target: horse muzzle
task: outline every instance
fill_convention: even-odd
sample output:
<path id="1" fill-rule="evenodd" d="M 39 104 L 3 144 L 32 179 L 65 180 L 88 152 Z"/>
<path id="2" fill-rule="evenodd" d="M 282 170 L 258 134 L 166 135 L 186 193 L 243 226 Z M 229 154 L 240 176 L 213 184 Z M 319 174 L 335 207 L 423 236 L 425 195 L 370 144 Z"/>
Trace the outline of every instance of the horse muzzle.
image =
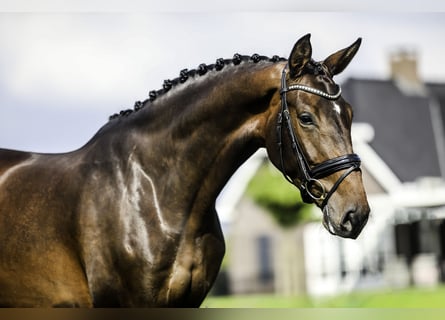
<path id="1" fill-rule="evenodd" d="M 325 227 L 331 234 L 346 238 L 356 239 L 359 235 L 368 221 L 369 215 L 370 210 L 368 204 L 359 209 L 355 209 L 347 211 L 342 217 L 339 222 L 335 222 L 332 216 L 330 207 L 326 205 L 323 209 L 323 224 Z"/>

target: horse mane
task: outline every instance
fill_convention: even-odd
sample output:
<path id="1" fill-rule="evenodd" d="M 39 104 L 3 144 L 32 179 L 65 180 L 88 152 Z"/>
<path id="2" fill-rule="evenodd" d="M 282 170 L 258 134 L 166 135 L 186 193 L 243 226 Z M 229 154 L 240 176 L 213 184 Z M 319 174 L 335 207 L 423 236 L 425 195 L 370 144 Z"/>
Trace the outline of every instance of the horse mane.
<path id="1" fill-rule="evenodd" d="M 195 69 L 187 70 L 189 69 L 182 69 L 178 77 L 171 80 L 169 79 L 163 81 L 162 89 L 150 91 L 148 97 L 144 100 L 135 102 L 133 109 L 129 109 L 123 110 L 110 116 L 109 120 L 127 116 L 144 108 L 177 85 L 185 83 L 190 78 L 197 76 L 203 76 L 211 71 L 221 71 L 225 66 L 232 65 L 237 66 L 244 62 L 252 62 L 256 64 L 261 61 L 267 61 L 275 63 L 288 60 L 286 59 L 275 55 L 270 58 L 269 57 L 256 54 L 250 56 L 242 55 L 235 53 L 232 59 L 225 59 L 221 58 L 217 59 L 215 63 L 211 64 L 202 63 Z"/>

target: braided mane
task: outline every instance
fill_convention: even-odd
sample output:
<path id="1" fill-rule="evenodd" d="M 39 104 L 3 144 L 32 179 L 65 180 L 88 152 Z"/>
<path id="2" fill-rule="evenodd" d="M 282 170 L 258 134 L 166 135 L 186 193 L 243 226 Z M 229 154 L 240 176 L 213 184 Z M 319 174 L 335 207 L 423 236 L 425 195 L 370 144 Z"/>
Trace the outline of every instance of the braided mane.
<path id="1" fill-rule="evenodd" d="M 255 54 L 247 56 L 236 53 L 232 59 L 225 59 L 221 58 L 217 59 L 215 63 L 209 65 L 202 63 L 195 69 L 190 70 L 184 69 L 180 71 L 179 77 L 175 78 L 172 80 L 168 79 L 163 81 L 162 89 L 158 90 L 153 90 L 149 92 L 148 98 L 142 101 L 136 101 L 134 105 L 133 109 L 129 109 L 123 110 L 110 116 L 109 120 L 127 116 L 145 107 L 162 95 L 167 92 L 175 86 L 186 82 L 190 78 L 192 78 L 197 75 L 202 76 L 208 72 L 213 70 L 218 71 L 222 70 L 226 66 L 232 64 L 236 66 L 244 62 L 250 61 L 254 63 L 257 63 L 261 61 L 269 61 L 274 63 L 282 61 L 286 61 L 286 59 L 275 55 L 271 58 Z"/>

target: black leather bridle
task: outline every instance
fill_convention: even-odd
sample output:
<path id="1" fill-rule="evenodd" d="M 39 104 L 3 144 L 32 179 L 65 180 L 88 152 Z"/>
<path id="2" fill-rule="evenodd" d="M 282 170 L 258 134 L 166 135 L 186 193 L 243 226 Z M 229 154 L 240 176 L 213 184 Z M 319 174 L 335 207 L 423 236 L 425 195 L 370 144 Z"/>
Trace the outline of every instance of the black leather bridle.
<path id="1" fill-rule="evenodd" d="M 326 205 L 329 199 L 346 177 L 354 171 L 359 171 L 361 162 L 360 157 L 356 154 L 348 154 L 328 160 L 316 165 L 311 168 L 308 163 L 305 157 L 300 143 L 296 135 L 291 122 L 289 110 L 286 97 L 286 93 L 293 90 L 301 90 L 321 97 L 330 100 L 337 100 L 341 94 L 340 86 L 337 93 L 333 95 L 314 88 L 298 84 L 287 86 L 286 79 L 286 66 L 282 73 L 280 94 L 281 96 L 281 110 L 278 116 L 277 129 L 279 154 L 280 152 L 281 170 L 285 178 L 300 189 L 303 201 L 307 203 L 320 202 L 322 210 Z M 283 131 L 283 121 L 288 133 L 294 155 L 300 168 L 301 175 L 299 184 L 285 172 L 282 141 Z M 327 192 L 325 187 L 319 179 L 321 179 L 341 170 L 346 170 L 334 184 L 331 189 Z"/>

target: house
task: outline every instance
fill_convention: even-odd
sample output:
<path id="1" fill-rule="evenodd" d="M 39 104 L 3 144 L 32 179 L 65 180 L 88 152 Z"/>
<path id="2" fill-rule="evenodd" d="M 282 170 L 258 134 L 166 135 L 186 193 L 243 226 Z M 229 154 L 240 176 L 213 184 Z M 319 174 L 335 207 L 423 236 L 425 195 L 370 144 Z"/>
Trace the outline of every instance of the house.
<path id="1" fill-rule="evenodd" d="M 344 98 L 354 107 L 354 120 L 352 132 L 354 151 L 361 156 L 364 182 L 372 212 L 367 226 L 357 240 L 350 240 L 332 236 L 318 223 L 305 224 L 283 235 L 283 231 L 273 223 L 272 219 L 245 196 L 241 197 L 232 213 L 228 237 L 227 271 L 230 281 L 231 293 L 270 292 L 278 290 L 289 293 L 304 292 L 313 295 L 323 295 L 362 289 L 389 287 L 404 287 L 412 284 L 429 286 L 445 280 L 445 83 L 425 83 L 418 77 L 415 52 L 402 51 L 391 55 L 391 78 L 386 80 L 351 78 L 345 81 L 342 86 Z M 287 281 L 292 283 L 283 286 L 283 271 L 287 274 Z M 282 250 L 287 250 L 287 262 L 282 259 Z M 321 214 L 315 209 L 314 214 Z"/>

